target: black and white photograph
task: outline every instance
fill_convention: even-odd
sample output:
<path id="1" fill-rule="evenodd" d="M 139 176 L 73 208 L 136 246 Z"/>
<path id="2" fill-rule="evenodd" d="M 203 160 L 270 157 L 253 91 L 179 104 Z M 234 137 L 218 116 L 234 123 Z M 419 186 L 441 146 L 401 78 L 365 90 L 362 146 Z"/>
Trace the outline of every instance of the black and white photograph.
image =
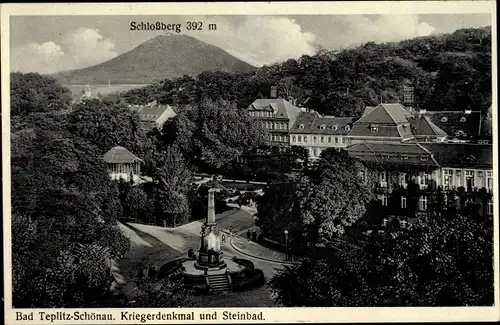
<path id="1" fill-rule="evenodd" d="M 74 14 L 62 12 L 45 14 L 34 5 L 28 13 L 2 16 L 2 93 L 3 153 L 5 302 L 11 324 L 102 324 L 173 322 L 275 322 L 267 310 L 298 312 L 295 307 L 491 307 L 498 304 L 498 246 L 497 165 L 496 15 L 493 1 L 478 2 L 476 11 L 464 10 L 474 2 L 456 2 L 465 9 L 432 12 L 430 4 L 419 7 L 402 1 L 393 13 L 391 2 L 380 2 L 386 12 L 362 10 L 339 14 L 320 10 L 314 15 L 282 3 L 283 9 L 259 13 L 259 7 L 232 13 L 220 2 L 221 14 L 175 13 L 169 10 L 138 12 L 110 11 L 88 14 L 89 6 L 75 7 Z M 312 311 L 304 320 L 335 321 L 333 310 L 316 319 Z"/>

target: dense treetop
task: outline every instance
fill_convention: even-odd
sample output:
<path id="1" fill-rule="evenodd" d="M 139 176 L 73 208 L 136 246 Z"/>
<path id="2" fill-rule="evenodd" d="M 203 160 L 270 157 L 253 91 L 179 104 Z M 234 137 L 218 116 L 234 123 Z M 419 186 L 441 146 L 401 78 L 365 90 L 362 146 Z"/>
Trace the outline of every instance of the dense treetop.
<path id="1" fill-rule="evenodd" d="M 278 85 L 278 95 L 295 103 L 325 114 L 340 116 L 355 116 L 360 114 L 366 105 L 375 105 L 381 102 L 394 102 L 402 97 L 402 85 L 411 83 L 414 87 L 415 107 L 431 110 L 479 110 L 486 113 L 491 103 L 491 27 L 475 29 L 463 29 L 450 34 L 424 37 L 393 43 L 377 44 L 370 42 L 358 47 L 336 51 L 322 50 L 311 56 L 305 55 L 297 60 L 291 59 L 284 62 L 262 67 L 255 71 L 243 74 L 237 74 L 225 72 L 205 72 L 195 77 L 186 76 L 174 79 L 166 79 L 161 82 L 143 88 L 131 90 L 123 95 L 128 102 L 140 104 L 153 100 L 169 104 L 185 104 L 191 102 L 197 102 L 202 98 L 235 100 L 239 108 L 244 108 L 257 98 L 269 97 L 270 93 L 270 86 Z"/>

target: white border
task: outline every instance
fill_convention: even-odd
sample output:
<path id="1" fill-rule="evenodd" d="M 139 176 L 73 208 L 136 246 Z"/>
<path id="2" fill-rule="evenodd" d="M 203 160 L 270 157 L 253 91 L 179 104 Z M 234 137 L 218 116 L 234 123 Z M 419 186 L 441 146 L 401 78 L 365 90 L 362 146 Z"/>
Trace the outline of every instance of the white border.
<path id="1" fill-rule="evenodd" d="M 4 287 L 11 289 L 10 212 L 10 105 L 9 77 L 10 65 L 9 54 L 10 50 L 9 19 L 10 15 L 34 15 L 39 16 L 56 15 L 268 15 L 387 14 L 421 14 L 490 13 L 492 18 L 492 57 L 493 73 L 497 68 L 497 27 L 495 1 L 406 1 L 402 2 L 372 1 L 370 2 L 312 2 L 206 3 L 120 3 L 110 4 L 96 3 L 74 4 L 0 4 L 1 18 L 2 135 L 3 170 L 4 220 Z M 221 308 L 161 309 L 164 312 L 188 312 L 195 311 L 195 315 L 217 311 L 220 316 L 223 311 L 241 312 L 250 311 L 263 311 L 265 320 L 256 322 L 277 322 L 281 323 L 312 322 L 378 322 L 401 321 L 479 321 L 496 320 L 500 318 L 498 305 L 499 299 L 499 270 L 495 267 L 495 297 L 496 307 L 412 308 Z M 5 290 L 5 318 L 7 324 L 68 324 L 73 323 L 68 321 L 40 321 L 38 317 L 33 321 L 15 322 L 15 312 L 22 309 L 11 310 L 11 290 Z M 498 100 L 497 95 L 497 75 L 492 73 L 493 95 L 492 99 L 493 131 L 493 138 L 498 140 L 497 115 Z M 498 195 L 495 195 L 494 242 L 494 265 L 499 266 L 498 205 Z M 137 321 L 120 321 L 120 309 L 91 309 L 95 312 L 113 313 L 116 319 L 107 324 L 142 324 Z M 498 176 L 498 152 L 497 141 L 494 141 L 494 176 Z M 220 318 L 214 321 L 202 321 L 208 323 L 237 323 L 254 321 L 229 321 Z M 160 309 L 127 309 L 132 312 L 158 312 Z M 45 312 L 55 313 L 54 309 L 34 309 L 24 311 Z M 145 323 L 178 323 L 178 321 L 151 321 Z M 202 323 L 197 317 L 194 321 L 182 321 L 186 323 Z M 97 324 L 96 320 L 78 323 Z M 494 192 L 498 193 L 497 182 L 494 183 Z M 66 309 L 65 312 L 70 313 L 79 309 Z"/>

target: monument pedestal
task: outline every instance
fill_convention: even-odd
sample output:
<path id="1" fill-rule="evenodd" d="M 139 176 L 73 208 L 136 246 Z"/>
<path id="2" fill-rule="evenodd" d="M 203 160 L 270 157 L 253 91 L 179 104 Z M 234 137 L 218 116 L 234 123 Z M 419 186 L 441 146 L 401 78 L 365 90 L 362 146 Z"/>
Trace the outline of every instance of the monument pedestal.
<path id="1" fill-rule="evenodd" d="M 213 250 L 207 251 L 200 251 L 199 254 L 198 261 L 193 265 L 197 269 L 204 270 L 208 270 L 212 269 L 217 270 L 227 267 L 227 263 L 223 260 L 223 252 L 221 251 L 218 252 Z"/>

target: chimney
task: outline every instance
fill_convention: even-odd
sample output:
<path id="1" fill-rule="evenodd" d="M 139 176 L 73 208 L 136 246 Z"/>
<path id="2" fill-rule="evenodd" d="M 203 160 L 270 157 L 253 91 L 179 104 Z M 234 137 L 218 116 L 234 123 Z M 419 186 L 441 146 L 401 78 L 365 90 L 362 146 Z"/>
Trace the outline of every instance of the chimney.
<path id="1" fill-rule="evenodd" d="M 419 112 L 419 114 L 426 114 L 426 109 L 420 109 Z"/>
<path id="2" fill-rule="evenodd" d="M 464 113 L 467 115 L 470 115 L 472 112 L 472 110 L 468 109 L 466 109 Z"/>
<path id="3" fill-rule="evenodd" d="M 270 93 L 270 98 L 277 98 L 277 86 L 271 86 Z"/>

